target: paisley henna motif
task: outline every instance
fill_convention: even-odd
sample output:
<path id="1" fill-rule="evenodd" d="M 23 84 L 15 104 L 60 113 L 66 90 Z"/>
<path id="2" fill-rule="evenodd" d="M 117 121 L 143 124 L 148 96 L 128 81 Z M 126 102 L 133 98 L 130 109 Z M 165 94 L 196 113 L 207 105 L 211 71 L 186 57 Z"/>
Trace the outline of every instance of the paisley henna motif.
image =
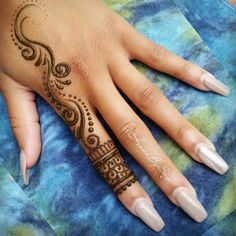
<path id="1" fill-rule="evenodd" d="M 24 32 L 23 27 L 31 17 L 27 15 L 27 10 L 35 8 L 41 9 L 46 14 L 46 8 L 37 0 L 27 0 L 22 2 L 14 13 L 11 34 L 11 38 L 15 45 L 21 52 L 22 57 L 26 60 L 34 62 L 34 66 L 39 67 L 43 69 L 42 78 L 45 91 L 52 104 L 54 104 L 57 110 L 65 121 L 71 128 L 76 138 L 80 140 L 87 151 L 88 155 L 99 172 L 111 186 L 115 192 L 120 193 L 137 180 L 124 161 L 112 141 L 110 140 L 102 144 L 100 142 L 100 137 L 94 133 L 94 124 L 89 110 L 84 102 L 79 98 L 65 92 L 65 87 L 73 85 L 69 77 L 71 70 L 70 64 L 64 62 L 56 63 L 56 62 L 53 50 L 45 44 L 28 38 Z"/>

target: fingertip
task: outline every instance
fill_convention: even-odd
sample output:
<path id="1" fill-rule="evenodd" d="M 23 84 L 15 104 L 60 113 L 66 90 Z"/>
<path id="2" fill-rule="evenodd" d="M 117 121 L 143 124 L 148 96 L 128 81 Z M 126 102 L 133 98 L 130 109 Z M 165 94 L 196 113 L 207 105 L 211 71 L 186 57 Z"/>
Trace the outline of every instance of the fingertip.
<path id="1" fill-rule="evenodd" d="M 152 229 L 157 232 L 159 232 L 164 228 L 165 224 L 163 220 L 157 211 L 154 207 L 152 203 L 151 203 L 145 198 L 137 198 L 134 202 L 132 206 L 135 212 L 136 217 L 137 216 L 146 224 Z"/>
<path id="2" fill-rule="evenodd" d="M 217 152 L 215 148 L 214 149 L 210 146 L 204 143 L 201 143 L 197 145 L 198 148 L 196 152 L 197 157 L 199 158 L 201 162 L 216 172 L 222 175 L 226 173 L 229 168 L 229 166 L 226 162 Z"/>
<path id="3" fill-rule="evenodd" d="M 199 223 L 204 221 L 207 217 L 208 215 L 206 210 L 198 199 L 197 196 L 197 195 L 188 189 L 188 188 L 180 186 L 180 187 L 175 188 L 172 194 L 174 199 L 176 199 L 177 205 L 178 206 L 183 210 L 193 219 L 197 222 Z"/>
<path id="4" fill-rule="evenodd" d="M 20 153 L 20 160 L 21 172 L 24 184 L 27 185 L 29 184 L 30 170 L 36 163 L 38 160 L 40 156 L 41 148 L 41 143 L 40 128 L 39 124 L 35 124 L 32 128 L 22 127 L 25 131 L 22 135 L 19 135 L 17 131 L 16 133 L 16 137 L 19 144 L 21 150 Z"/>
<path id="5" fill-rule="evenodd" d="M 28 169 L 31 169 L 37 162 L 40 156 L 42 144 L 41 141 L 41 129 L 39 123 L 35 123 L 32 127 L 26 128 L 26 133 L 25 131 L 24 137 L 21 138 L 25 140 L 23 142 L 19 140 L 18 142 L 21 147 L 22 151 L 23 149 L 26 155 L 26 165 Z"/>
<path id="6" fill-rule="evenodd" d="M 22 150 L 21 149 L 20 156 L 20 163 L 22 176 L 24 184 L 27 185 L 29 184 L 29 180 L 30 170 L 26 165 L 27 161 L 25 152 Z"/>
<path id="7" fill-rule="evenodd" d="M 207 72 L 205 72 L 202 76 L 200 80 L 203 85 L 209 90 L 219 94 L 223 96 L 228 96 L 230 93 L 230 88 L 228 87 L 219 80 L 214 77 L 211 73 Z"/>
<path id="8" fill-rule="evenodd" d="M 164 228 L 165 224 L 163 220 L 157 211 L 154 207 L 152 201 L 146 192 L 139 183 L 140 182 L 136 182 L 125 191 L 118 195 L 119 199 L 122 203 L 130 212 L 136 216 L 141 220 L 154 231 L 159 232 Z"/>

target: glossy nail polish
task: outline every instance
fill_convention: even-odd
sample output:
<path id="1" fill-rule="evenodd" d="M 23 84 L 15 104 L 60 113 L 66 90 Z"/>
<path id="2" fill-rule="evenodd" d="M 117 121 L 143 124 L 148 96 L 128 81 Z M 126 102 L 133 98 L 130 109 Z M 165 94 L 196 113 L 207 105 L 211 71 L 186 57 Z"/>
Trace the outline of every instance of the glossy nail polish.
<path id="1" fill-rule="evenodd" d="M 185 187 L 179 187 L 174 190 L 172 195 L 175 199 L 179 207 L 183 209 L 186 213 L 196 221 L 200 223 L 206 219 L 208 214 L 207 213 L 205 209 L 202 205 L 197 198 L 197 197 L 195 194 Z"/>
<path id="2" fill-rule="evenodd" d="M 137 216 L 146 224 L 155 231 L 159 232 L 160 231 L 162 230 L 165 225 L 164 222 L 158 213 L 150 202 L 149 202 L 144 198 L 139 198 L 134 202 L 133 206 L 136 216 Z"/>
<path id="3" fill-rule="evenodd" d="M 229 168 L 228 164 L 225 161 L 218 153 L 206 144 L 199 144 L 196 152 L 199 159 L 207 166 L 215 171 L 220 174 L 224 174 Z"/>
<path id="4" fill-rule="evenodd" d="M 20 161 L 21 169 L 23 180 L 25 185 L 28 185 L 29 183 L 29 179 L 30 169 L 27 169 L 26 164 L 26 156 L 23 150 L 21 150 L 20 157 Z"/>
<path id="5" fill-rule="evenodd" d="M 230 89 L 220 81 L 216 79 L 213 75 L 209 73 L 204 73 L 201 79 L 201 80 L 204 85 L 210 90 L 215 92 L 224 96 L 228 96 L 230 92 Z"/>

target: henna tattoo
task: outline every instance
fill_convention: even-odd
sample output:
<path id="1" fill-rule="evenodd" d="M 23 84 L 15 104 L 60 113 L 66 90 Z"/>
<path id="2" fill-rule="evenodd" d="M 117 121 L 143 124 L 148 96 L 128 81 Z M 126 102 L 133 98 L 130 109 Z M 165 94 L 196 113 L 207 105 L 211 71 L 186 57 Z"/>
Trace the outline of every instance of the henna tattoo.
<path id="1" fill-rule="evenodd" d="M 24 32 L 23 27 L 31 17 L 26 14 L 27 10 L 31 8 L 40 8 L 45 15 L 45 20 L 47 15 L 45 6 L 37 0 L 25 0 L 18 7 L 14 13 L 13 17 L 13 21 L 11 25 L 11 38 L 15 45 L 21 52 L 22 57 L 26 60 L 34 62 L 34 66 L 39 67 L 43 69 L 42 78 L 45 92 L 50 100 L 66 123 L 69 125 L 76 138 L 80 140 L 87 151 L 88 155 L 97 169 L 116 193 L 120 193 L 137 180 L 137 179 L 123 160 L 111 139 L 101 145 L 100 141 L 100 137 L 94 133 L 94 123 L 89 110 L 85 103 L 78 97 L 67 93 L 65 88 L 72 85 L 72 80 L 68 77 L 71 72 L 71 68 L 69 64 L 64 62 L 56 63 L 56 62 L 53 50 L 47 45 L 41 42 L 28 38 Z"/>
<path id="2" fill-rule="evenodd" d="M 45 91 L 53 104 L 55 104 L 57 109 L 60 113 L 65 122 L 71 127 L 74 134 L 77 138 L 81 140 L 83 144 L 87 149 L 96 148 L 99 146 L 99 137 L 94 134 L 90 134 L 85 138 L 84 132 L 85 127 L 85 113 L 83 109 L 87 110 L 86 104 L 76 97 L 62 92 L 66 86 L 71 85 L 71 80 L 67 78 L 71 71 L 70 66 L 66 63 L 63 62 L 56 64 L 54 54 L 51 48 L 43 43 L 34 40 L 30 40 L 23 32 L 23 24 L 30 17 L 23 14 L 25 10 L 34 7 L 38 7 L 40 6 L 31 3 L 23 6 L 17 11 L 14 19 L 13 28 L 14 36 L 12 33 L 12 40 L 15 41 L 15 44 L 21 52 L 21 54 L 25 60 L 34 61 L 34 65 L 37 67 L 41 66 L 43 69 L 43 83 Z M 92 120 L 89 123 L 88 132 L 91 133 L 94 131 Z M 60 95 L 64 96 L 64 100 L 59 97 Z M 89 116 L 89 112 L 87 112 L 86 115 Z"/>
<path id="3" fill-rule="evenodd" d="M 111 185 L 114 192 L 119 193 L 120 193 L 128 188 L 127 187 L 131 186 L 132 183 L 136 182 L 137 179 L 127 165 L 123 160 L 113 141 L 109 140 L 101 145 L 96 150 L 92 150 L 89 152 L 89 156 L 93 163 L 95 167 L 106 180 L 107 181 L 109 185 Z"/>
<path id="4" fill-rule="evenodd" d="M 125 127 L 123 130 L 128 136 L 129 139 L 135 142 L 135 144 L 144 154 L 147 159 L 151 164 L 151 168 L 152 166 L 158 173 L 160 179 L 163 179 L 169 182 L 171 181 L 171 179 L 170 175 L 171 171 L 170 167 L 164 164 L 160 164 L 161 160 L 162 160 L 161 157 L 153 156 L 147 151 L 145 149 L 142 144 L 145 140 L 143 139 L 138 139 L 134 132 L 133 131 L 130 127 Z"/>

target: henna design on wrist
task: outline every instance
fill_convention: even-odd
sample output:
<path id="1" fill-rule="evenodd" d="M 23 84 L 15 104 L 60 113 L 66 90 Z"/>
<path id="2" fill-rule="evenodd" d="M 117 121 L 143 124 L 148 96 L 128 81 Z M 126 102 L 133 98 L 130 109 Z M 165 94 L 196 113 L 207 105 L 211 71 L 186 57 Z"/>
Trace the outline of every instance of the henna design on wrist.
<path id="1" fill-rule="evenodd" d="M 81 141 L 86 150 L 89 157 L 92 161 L 96 168 L 116 193 L 120 193 L 137 180 L 137 179 L 123 160 L 119 152 L 112 141 L 110 140 L 102 144 L 100 142 L 100 137 L 94 133 L 94 125 L 92 117 L 88 108 L 84 102 L 79 98 L 71 94 L 67 94 L 65 87 L 72 85 L 72 80 L 68 77 L 71 72 L 71 68 L 69 64 L 62 62 L 56 64 L 54 53 L 52 49 L 44 43 L 29 39 L 25 34 L 23 30 L 23 26 L 27 19 L 32 18 L 25 13 L 25 10 L 33 7 L 40 8 L 43 12 L 45 7 L 37 0 L 25 0 L 18 7 L 13 16 L 13 22 L 11 25 L 11 38 L 15 45 L 21 52 L 22 57 L 26 60 L 34 62 L 34 65 L 43 69 L 42 77 L 43 81 L 44 89 L 48 97 L 66 123 L 69 125 L 76 138 Z"/>

